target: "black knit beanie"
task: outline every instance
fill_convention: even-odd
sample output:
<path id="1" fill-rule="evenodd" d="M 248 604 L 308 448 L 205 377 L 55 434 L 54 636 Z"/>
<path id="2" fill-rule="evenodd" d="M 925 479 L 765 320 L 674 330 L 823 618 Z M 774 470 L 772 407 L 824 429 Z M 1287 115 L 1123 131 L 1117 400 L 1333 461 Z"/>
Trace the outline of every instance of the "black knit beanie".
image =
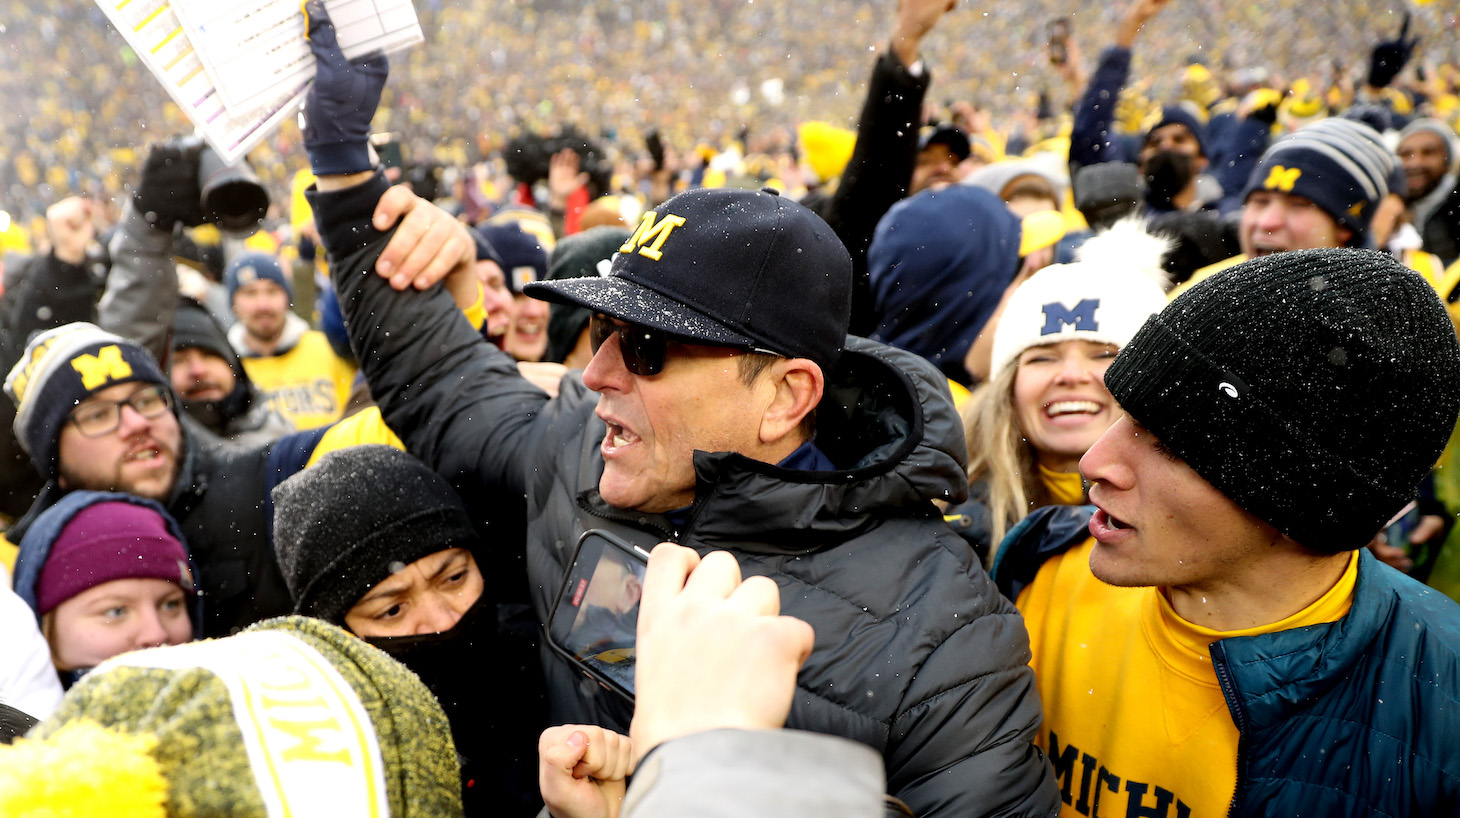
<path id="1" fill-rule="evenodd" d="M 274 536 L 277 559 L 295 604 L 294 611 L 341 625 L 347 612 L 372 587 L 418 559 L 455 546 L 475 551 L 479 540 L 456 493 L 445 480 L 410 454 L 385 445 L 360 445 L 327 454 L 315 465 L 282 482 L 272 493 L 275 505 Z"/>
<path id="2" fill-rule="evenodd" d="M 1408 501 L 1445 446 L 1460 410 L 1460 342 L 1432 287 L 1387 255 L 1372 251 L 1327 249 L 1294 251 L 1255 259 L 1225 270 L 1183 294 L 1147 322 L 1106 371 L 1105 382 L 1120 405 L 1200 475 L 1237 504 L 1311 550 L 1328 554 L 1361 547 Z"/>

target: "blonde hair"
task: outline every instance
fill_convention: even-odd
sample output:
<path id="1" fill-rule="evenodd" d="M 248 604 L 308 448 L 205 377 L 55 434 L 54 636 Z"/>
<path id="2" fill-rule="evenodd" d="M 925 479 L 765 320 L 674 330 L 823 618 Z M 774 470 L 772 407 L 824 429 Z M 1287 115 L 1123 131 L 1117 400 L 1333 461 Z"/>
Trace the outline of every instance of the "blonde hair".
<path id="1" fill-rule="evenodd" d="M 973 392 L 961 411 L 968 451 L 968 477 L 970 484 L 984 479 L 988 486 L 987 506 L 990 529 L 989 561 L 1010 527 L 1037 507 L 1049 504 L 1048 492 L 1039 476 L 1034 453 L 1015 417 L 1013 391 L 1018 365 L 1011 365 L 1003 368 L 993 379 L 982 384 Z"/>
<path id="2" fill-rule="evenodd" d="M 960 412 L 964 428 L 969 464 L 967 474 L 970 485 L 982 479 L 988 486 L 986 503 L 990 537 L 987 561 L 991 564 L 1004 537 L 1013 526 L 1036 509 L 1055 504 L 1055 499 L 1041 475 L 1035 452 L 1018 421 L 1013 393 L 1019 367 L 1017 359 L 973 391 Z"/>

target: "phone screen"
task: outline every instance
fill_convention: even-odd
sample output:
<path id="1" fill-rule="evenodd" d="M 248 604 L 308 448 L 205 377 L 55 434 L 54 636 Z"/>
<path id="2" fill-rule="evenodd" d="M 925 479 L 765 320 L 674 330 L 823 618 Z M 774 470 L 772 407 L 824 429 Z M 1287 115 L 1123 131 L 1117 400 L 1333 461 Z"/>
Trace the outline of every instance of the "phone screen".
<path id="1" fill-rule="evenodd" d="M 637 619 L 648 555 L 643 549 L 629 544 L 607 532 L 591 530 L 582 535 L 550 617 L 548 635 L 551 647 L 609 688 L 631 700 L 634 693 L 635 647 Z"/>

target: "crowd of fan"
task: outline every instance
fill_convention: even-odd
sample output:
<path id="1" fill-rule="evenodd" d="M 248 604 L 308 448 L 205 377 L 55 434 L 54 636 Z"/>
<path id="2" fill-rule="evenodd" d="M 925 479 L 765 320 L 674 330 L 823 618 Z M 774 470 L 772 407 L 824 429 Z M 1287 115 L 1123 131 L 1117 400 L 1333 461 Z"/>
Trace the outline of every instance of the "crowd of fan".
<path id="1" fill-rule="evenodd" d="M 392 56 L 343 57 L 323 0 L 303 8 L 317 73 L 300 115 L 234 168 L 228 206 L 205 205 L 207 151 L 95 7 L 66 2 L 3 19 L 0 157 L 0 375 L 0 812 L 147 816 L 366 809 L 388 815 L 673 815 L 1020 815 L 1127 813 L 1447 814 L 1460 803 L 1455 697 L 1460 588 L 1460 66 L 1455 12 L 1422 2 L 1397 14 L 1369 3 L 1238 5 L 1212 0 L 1143 0 L 1076 11 L 1050 0 L 1005 9 L 931 0 L 870 3 L 430 0 L 418 8 L 427 42 Z"/>
<path id="2" fill-rule="evenodd" d="M 488 0 L 441 0 L 417 5 L 429 46 L 402 55 L 395 71 L 410 84 L 387 92 L 378 126 L 405 135 L 407 160 L 459 167 L 498 155 L 509 138 L 523 131 L 545 133 L 571 123 L 631 159 L 643 154 L 643 135 L 656 129 L 681 153 L 703 142 L 719 149 L 740 134 L 763 135 L 813 119 L 850 127 L 864 90 L 869 57 L 882 43 L 889 8 L 860 0 L 833 0 L 829 4 L 661 0 L 643 3 Z M 27 224 L 65 194 L 86 193 L 113 203 L 138 162 L 137 147 L 187 127 L 184 119 L 95 5 L 84 0 L 14 2 L 0 21 L 0 99 L 0 208 Z M 1288 81 L 1316 74 L 1325 80 L 1335 64 L 1359 72 L 1369 44 L 1393 19 L 1393 10 L 1368 0 L 1315 4 L 1290 1 L 1241 4 L 1196 0 L 1179 4 L 1155 22 L 1136 65 L 1137 75 L 1150 78 L 1152 98 L 1169 96 L 1184 64 L 1197 59 L 1217 70 L 1261 69 Z M 1058 126 L 1051 120 L 1040 126 L 1035 114 L 1067 111 L 1079 87 L 1047 59 L 1048 22 L 1067 14 L 1074 43 L 1085 46 L 1087 63 L 1121 13 L 1117 6 L 1041 0 L 1015 4 L 964 4 L 925 50 L 938 78 L 929 104 L 946 117 L 947 101 L 966 101 L 988 112 L 998 130 L 1031 130 L 1029 143 Z M 250 158 L 279 201 L 287 201 L 288 176 L 305 165 L 289 125 L 284 134 L 257 149 Z M 1454 13 L 1438 3 L 1417 8 L 1416 27 L 1427 36 L 1426 62 L 1455 62 Z"/>

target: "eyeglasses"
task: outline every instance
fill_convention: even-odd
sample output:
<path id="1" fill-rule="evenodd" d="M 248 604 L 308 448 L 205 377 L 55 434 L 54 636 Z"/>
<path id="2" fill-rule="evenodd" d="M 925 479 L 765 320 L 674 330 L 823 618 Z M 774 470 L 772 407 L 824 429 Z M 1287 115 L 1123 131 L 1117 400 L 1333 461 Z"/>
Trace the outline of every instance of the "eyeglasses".
<path id="1" fill-rule="evenodd" d="M 122 401 L 93 400 L 81 405 L 70 414 L 67 420 L 75 425 L 79 432 L 85 437 L 100 437 L 117 429 L 121 421 L 121 408 L 124 404 L 146 418 L 155 418 L 172 409 L 172 398 L 167 389 L 160 385 L 153 384 L 138 389 Z"/>
<path id="2" fill-rule="evenodd" d="M 600 313 L 596 313 L 591 316 L 589 327 L 590 347 L 595 354 L 611 335 L 618 334 L 620 353 L 627 370 L 635 375 L 650 376 L 656 375 L 663 371 L 666 359 L 668 336 L 660 331 L 638 325 L 619 322 Z"/>

